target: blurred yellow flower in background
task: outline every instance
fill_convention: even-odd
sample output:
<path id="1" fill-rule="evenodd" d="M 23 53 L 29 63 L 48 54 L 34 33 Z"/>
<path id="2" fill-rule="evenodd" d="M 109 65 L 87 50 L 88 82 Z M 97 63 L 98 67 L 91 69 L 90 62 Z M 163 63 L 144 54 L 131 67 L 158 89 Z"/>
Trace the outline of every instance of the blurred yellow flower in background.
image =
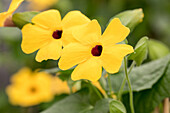
<path id="1" fill-rule="evenodd" d="M 4 26 L 7 19 L 12 19 L 10 18 L 12 14 L 12 13 L 16 12 L 15 11 L 20 5 L 24 0 L 12 0 L 12 1 L 9 7 L 8 11 L 0 13 L 0 27 L 3 27 Z M 10 24 L 9 22 L 8 24 Z"/>
<path id="2" fill-rule="evenodd" d="M 78 41 L 74 43 L 71 43 L 68 45 L 64 47 L 61 57 L 59 61 L 59 68 L 63 70 L 66 70 L 78 64 L 78 65 L 73 71 L 71 76 L 72 80 L 76 80 L 85 79 L 93 81 L 97 81 L 101 76 L 102 72 L 102 68 L 103 66 L 105 70 L 110 73 L 114 73 L 118 72 L 120 67 L 122 63 L 123 58 L 128 54 L 132 53 L 134 51 L 132 46 L 124 44 L 115 44 L 124 40 L 128 35 L 130 31 L 129 28 L 128 28 L 121 24 L 120 20 L 118 18 L 114 18 L 109 24 L 102 36 L 101 35 L 101 28 L 97 20 L 93 20 L 85 25 L 79 26 L 74 30 L 73 31 L 74 38 Z"/>
<path id="3" fill-rule="evenodd" d="M 30 9 L 38 11 L 46 9 L 58 2 L 58 0 L 26 0 L 30 2 L 29 7 Z"/>
<path id="4" fill-rule="evenodd" d="M 36 61 L 40 62 L 44 60 L 52 59 L 54 60 L 58 60 L 61 55 L 62 47 L 72 42 L 73 42 L 77 41 L 73 38 L 72 31 L 76 25 L 77 26 L 82 25 L 87 23 L 90 22 L 90 19 L 88 18 L 79 11 L 71 11 L 68 13 L 67 13 L 65 17 L 61 20 L 61 16 L 59 11 L 57 10 L 47 10 L 49 11 L 45 11 L 33 17 L 32 22 L 33 24 L 30 23 L 25 25 L 22 30 L 23 39 L 22 42 L 21 46 L 22 50 L 26 53 L 29 54 L 35 51 L 39 50 L 36 56 Z"/>
<path id="5" fill-rule="evenodd" d="M 8 86 L 6 90 L 7 94 L 9 98 L 9 100 L 13 105 L 17 105 L 25 107 L 32 106 L 39 104 L 43 102 L 47 102 L 53 99 L 54 95 L 52 91 L 52 76 L 44 72 L 31 72 L 31 70 L 27 68 L 23 68 L 11 78 L 11 85 Z"/>
<path id="6" fill-rule="evenodd" d="M 70 89 L 68 85 L 67 81 L 63 81 L 58 77 L 57 76 L 53 78 L 53 82 L 52 87 L 53 85 L 52 91 L 53 89 L 54 94 L 58 95 L 65 94 L 70 94 Z M 73 86 L 72 88 L 72 92 L 75 92 L 76 91 L 76 87 Z"/>

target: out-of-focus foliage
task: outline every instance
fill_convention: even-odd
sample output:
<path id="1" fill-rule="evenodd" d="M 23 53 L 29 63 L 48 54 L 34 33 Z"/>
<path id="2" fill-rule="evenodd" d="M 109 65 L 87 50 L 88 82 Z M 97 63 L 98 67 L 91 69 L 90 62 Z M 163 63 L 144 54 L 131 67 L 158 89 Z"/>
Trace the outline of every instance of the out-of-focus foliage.
<path id="1" fill-rule="evenodd" d="M 149 56 L 151 60 L 159 59 L 160 58 L 165 56 L 170 53 L 170 49 L 163 43 L 159 41 L 155 40 L 150 40 L 148 46 L 149 44 Z"/>

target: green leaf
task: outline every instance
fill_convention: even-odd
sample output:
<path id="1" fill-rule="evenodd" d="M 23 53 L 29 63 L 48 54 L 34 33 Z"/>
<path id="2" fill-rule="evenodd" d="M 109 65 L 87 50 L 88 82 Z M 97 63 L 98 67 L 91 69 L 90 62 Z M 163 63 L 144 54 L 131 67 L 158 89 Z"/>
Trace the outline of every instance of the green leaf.
<path id="1" fill-rule="evenodd" d="M 153 40 L 149 40 L 149 56 L 151 60 L 159 59 L 160 58 L 165 56 L 170 53 L 170 50 L 166 45 L 159 41 L 155 40 L 151 39 Z"/>
<path id="2" fill-rule="evenodd" d="M 95 104 L 99 99 L 100 101 L 100 98 L 94 90 L 91 84 L 88 84 L 90 83 L 86 81 L 82 81 L 81 84 L 81 88 L 88 88 L 89 90 L 88 89 L 88 94 L 86 94 L 89 98 L 89 102 L 91 105 L 95 105 Z"/>
<path id="3" fill-rule="evenodd" d="M 44 103 L 39 104 L 39 111 L 42 111 L 49 108 L 50 106 L 59 101 L 63 99 L 69 95 L 66 94 L 63 94 L 59 95 L 55 95 L 54 99 L 52 101 Z"/>
<path id="4" fill-rule="evenodd" d="M 93 109 L 93 106 L 89 104 L 88 100 L 88 96 L 86 94 L 87 91 L 83 90 L 75 94 L 69 96 L 60 101 L 55 103 L 53 106 L 42 112 L 43 113 L 83 113 L 85 111 Z"/>
<path id="5" fill-rule="evenodd" d="M 132 32 L 133 30 L 137 25 L 143 21 L 144 13 L 143 15 L 143 11 L 140 7 L 140 9 L 137 9 L 125 11 L 118 14 L 112 18 L 111 17 L 110 21 L 114 18 L 119 18 L 121 20 L 122 24 L 128 27 L 128 29 L 129 27 Z"/>
<path id="6" fill-rule="evenodd" d="M 136 92 L 134 94 L 134 104 L 136 113 L 151 113 L 155 108 L 157 106 L 162 102 L 162 100 L 168 97 L 170 97 L 170 75 L 169 77 L 170 73 L 170 61 L 166 61 L 169 62 L 168 66 L 167 66 L 165 71 L 161 77 L 152 87 L 152 89 L 142 90 L 144 91 Z M 126 106 L 129 107 L 129 103 L 127 97 L 128 97 L 127 93 L 125 96 L 124 94 L 124 99 L 123 99 Z M 169 57 L 170 59 L 170 56 Z"/>
<path id="7" fill-rule="evenodd" d="M 148 37 L 144 36 L 146 37 L 141 38 L 136 45 L 134 53 L 130 54 L 130 57 L 129 55 L 128 59 L 133 60 L 136 62 L 137 66 L 141 65 L 143 61 L 147 58 L 148 50 Z"/>
<path id="8" fill-rule="evenodd" d="M 21 13 L 15 13 L 12 17 L 12 19 L 15 24 L 18 28 L 22 29 L 22 27 L 26 24 L 31 23 L 31 19 L 40 12 L 23 12 Z"/>
<path id="9" fill-rule="evenodd" d="M 120 101 L 116 100 L 112 100 L 109 105 L 110 107 L 110 113 L 126 113 L 126 109 L 122 103 Z"/>
<path id="10" fill-rule="evenodd" d="M 148 89 L 151 89 L 156 82 L 162 77 L 165 72 L 165 71 L 170 60 L 170 55 L 169 55 L 165 57 L 148 63 L 144 64 L 139 67 L 134 68 L 129 76 L 131 81 L 131 86 L 132 84 L 133 91 L 140 91 Z M 121 85 L 122 81 L 124 77 L 124 73 L 123 72 L 119 72 L 119 73 L 111 75 L 112 85 L 114 92 L 118 92 Z M 124 91 L 128 91 L 128 86 L 126 83 Z"/>
<path id="11" fill-rule="evenodd" d="M 90 104 L 90 102 L 91 98 L 93 98 L 92 96 L 90 99 L 88 94 L 89 92 L 89 90 L 85 88 L 80 91 L 74 94 L 64 98 L 64 99 L 57 102 L 46 110 L 40 113 L 105 113 L 109 112 L 109 103 L 111 99 L 104 99 L 98 100 L 95 104 L 95 105 Z"/>
<path id="12" fill-rule="evenodd" d="M 72 69 L 64 70 L 66 71 L 60 70 L 59 73 L 59 77 L 63 80 L 69 80 L 71 76 L 71 74 L 74 69 L 70 68 Z"/>
<path id="13" fill-rule="evenodd" d="M 90 113 L 108 113 L 109 109 L 109 100 L 111 99 L 104 99 L 97 101 L 95 106 L 94 107 L 93 111 Z"/>
<path id="14" fill-rule="evenodd" d="M 121 71 L 115 74 L 111 74 L 111 78 L 110 76 L 111 80 L 112 87 L 114 92 L 117 93 L 118 92 L 123 81 L 124 76 L 125 76 L 123 72 Z"/>
<path id="15" fill-rule="evenodd" d="M 131 74 L 129 75 L 130 77 L 131 82 L 133 90 L 134 91 L 139 91 L 152 88 L 152 87 L 163 75 L 165 71 L 170 60 L 170 55 L 167 56 L 161 59 L 145 64 L 139 67 L 137 67 L 133 69 Z M 126 84 L 126 90 L 128 90 L 128 86 Z"/>

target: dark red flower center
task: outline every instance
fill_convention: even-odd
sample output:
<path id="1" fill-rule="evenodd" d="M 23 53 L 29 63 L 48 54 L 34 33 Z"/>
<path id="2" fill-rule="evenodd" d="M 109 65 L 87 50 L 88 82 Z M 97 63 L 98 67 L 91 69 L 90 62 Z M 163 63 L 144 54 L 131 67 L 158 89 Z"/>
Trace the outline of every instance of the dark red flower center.
<path id="1" fill-rule="evenodd" d="M 54 39 L 60 39 L 62 35 L 62 30 L 58 30 L 54 31 L 52 36 L 53 36 Z"/>
<path id="2" fill-rule="evenodd" d="M 103 47 L 100 45 L 96 45 L 96 46 L 92 48 L 91 52 L 93 56 L 100 56 L 102 52 Z"/>

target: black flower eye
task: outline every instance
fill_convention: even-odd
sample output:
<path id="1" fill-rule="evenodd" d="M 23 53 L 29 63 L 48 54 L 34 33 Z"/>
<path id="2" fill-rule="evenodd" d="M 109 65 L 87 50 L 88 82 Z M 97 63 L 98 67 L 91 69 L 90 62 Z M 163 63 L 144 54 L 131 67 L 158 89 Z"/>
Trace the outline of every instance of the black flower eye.
<path id="1" fill-rule="evenodd" d="M 58 30 L 54 31 L 52 36 L 53 36 L 54 39 L 60 39 L 62 35 L 62 30 Z"/>
<path id="2" fill-rule="evenodd" d="M 96 46 L 92 48 L 91 52 L 93 56 L 100 56 L 102 52 L 103 47 L 100 45 L 96 45 Z"/>

